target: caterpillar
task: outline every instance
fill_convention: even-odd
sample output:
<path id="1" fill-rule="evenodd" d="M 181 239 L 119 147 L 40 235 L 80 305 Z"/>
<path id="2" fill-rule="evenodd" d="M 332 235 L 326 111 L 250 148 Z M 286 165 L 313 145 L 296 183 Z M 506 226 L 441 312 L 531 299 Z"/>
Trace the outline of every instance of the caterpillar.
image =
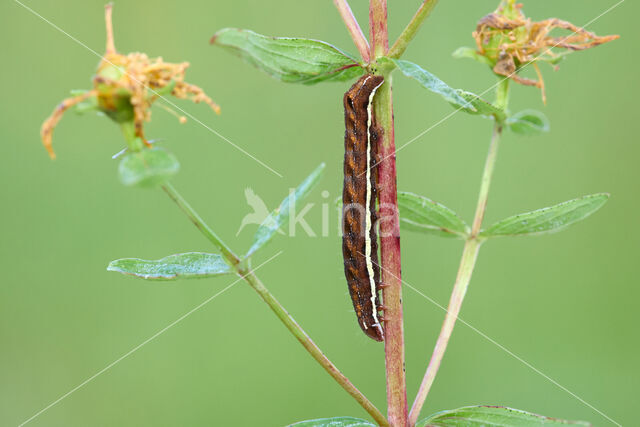
<path id="1" fill-rule="evenodd" d="M 343 240 L 342 244 L 345 276 L 359 325 L 367 336 L 377 341 L 384 341 L 384 335 L 379 314 L 381 307 L 378 292 L 380 288 L 380 275 L 377 253 L 376 210 L 377 186 L 377 169 L 375 168 L 377 152 L 377 142 L 380 131 L 373 116 L 372 103 L 377 89 L 384 83 L 383 76 L 364 75 L 344 94 L 345 124 L 345 145 L 342 225 L 343 231 Z"/>

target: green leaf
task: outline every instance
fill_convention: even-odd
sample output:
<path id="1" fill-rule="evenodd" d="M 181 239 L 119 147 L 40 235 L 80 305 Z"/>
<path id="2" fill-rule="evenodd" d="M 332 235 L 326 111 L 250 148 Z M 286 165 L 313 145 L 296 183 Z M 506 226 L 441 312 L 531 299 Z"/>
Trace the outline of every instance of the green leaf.
<path id="1" fill-rule="evenodd" d="M 464 111 L 470 114 L 480 115 L 488 117 L 494 117 L 500 121 L 504 121 L 506 118 L 506 114 L 504 110 L 484 100 L 475 94 L 458 88 L 457 92 L 467 103 L 473 106 L 474 110 L 462 107 Z"/>
<path id="2" fill-rule="evenodd" d="M 400 219 L 400 225 L 409 230 L 446 237 L 466 238 L 470 231 L 469 227 L 455 212 L 443 205 L 422 196 L 407 192 L 398 192 L 398 204 Z"/>
<path id="3" fill-rule="evenodd" d="M 303 421 L 296 423 L 292 424 L 289 426 L 304 427 L 375 427 L 375 425 L 365 420 L 351 417 L 336 417 L 332 418 L 319 419 Z"/>
<path id="4" fill-rule="evenodd" d="M 147 280 L 156 280 L 163 281 L 174 280 L 183 278 L 187 279 L 192 278 L 204 278 L 217 276 L 227 274 L 232 274 L 233 270 L 228 266 L 220 255 L 196 252 L 186 253 L 173 255 L 157 260 L 145 260 L 133 258 L 120 259 L 113 261 L 108 265 L 107 270 L 133 276 Z"/>
<path id="5" fill-rule="evenodd" d="M 170 152 L 158 147 L 146 148 L 141 151 L 127 154 L 121 161 L 119 165 L 119 171 L 120 181 L 127 186 L 154 187 L 161 185 L 169 178 L 177 173 L 179 169 L 179 164 L 176 158 Z"/>
<path id="6" fill-rule="evenodd" d="M 453 52 L 452 56 L 458 59 L 463 58 L 467 58 L 472 59 L 478 62 L 492 67 L 494 66 L 488 58 L 478 53 L 476 49 L 468 47 L 460 47 Z"/>
<path id="7" fill-rule="evenodd" d="M 356 59 L 327 43 L 321 41 L 298 38 L 272 37 L 261 35 L 249 30 L 227 28 L 218 31 L 212 38 L 210 43 L 226 48 L 236 55 L 275 78 L 284 82 L 314 84 L 323 81 L 338 81 L 353 80 L 365 72 Z"/>
<path id="8" fill-rule="evenodd" d="M 496 406 L 469 406 L 447 411 L 440 412 L 433 415 L 428 418 L 417 423 L 415 427 L 507 427 L 525 427 L 563 425 L 569 425 L 590 426 L 589 423 L 578 421 L 570 421 L 547 417 L 511 408 Z"/>
<path id="9" fill-rule="evenodd" d="M 513 236 L 518 236 L 533 235 L 556 232 L 565 228 L 570 225 L 586 218 L 602 207 L 608 200 L 610 194 L 602 193 L 585 196 L 552 206 L 510 217 L 496 223 L 480 233 L 480 237 Z"/>
<path id="10" fill-rule="evenodd" d="M 506 122 L 510 130 L 515 133 L 523 135 L 537 135 L 544 132 L 548 132 L 550 128 L 549 120 L 547 118 L 543 113 L 535 110 L 524 110 L 509 117 Z"/>
<path id="11" fill-rule="evenodd" d="M 457 90 L 450 87 L 445 83 L 434 75 L 415 64 L 406 60 L 390 59 L 402 72 L 406 76 L 414 79 L 427 89 L 443 97 L 448 102 L 458 107 L 475 112 L 475 107 L 462 97 L 459 94 Z"/>
<path id="12" fill-rule="evenodd" d="M 501 121 L 506 118 L 505 111 L 486 101 L 473 93 L 460 89 L 454 89 L 450 87 L 445 83 L 429 72 L 417 65 L 408 61 L 383 58 L 382 61 L 393 61 L 398 68 L 407 76 L 415 79 L 422 85 L 429 90 L 442 96 L 448 102 L 452 104 L 455 108 L 459 108 L 466 113 L 487 116 L 492 116 Z"/>
<path id="13" fill-rule="evenodd" d="M 249 257 L 271 240 L 281 226 L 288 223 L 291 211 L 295 212 L 296 204 L 302 201 L 311 191 L 320 179 L 325 169 L 325 164 L 322 163 L 294 190 L 283 200 L 278 208 L 272 212 L 262 223 L 254 235 L 253 244 L 245 256 Z"/>

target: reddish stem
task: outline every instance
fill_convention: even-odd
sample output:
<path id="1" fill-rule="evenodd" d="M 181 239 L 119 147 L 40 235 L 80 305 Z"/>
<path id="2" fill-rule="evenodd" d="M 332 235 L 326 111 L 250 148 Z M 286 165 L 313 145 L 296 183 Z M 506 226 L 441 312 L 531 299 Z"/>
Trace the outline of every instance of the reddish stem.
<path id="1" fill-rule="evenodd" d="M 386 55 L 388 48 L 387 10 L 387 0 L 370 0 L 369 18 L 370 28 L 371 52 L 371 58 L 374 59 Z"/>
<path id="2" fill-rule="evenodd" d="M 407 426 L 408 414 L 406 390 L 402 294 L 399 220 L 397 202 L 397 183 L 391 75 L 387 75 L 385 84 L 378 90 L 375 103 L 376 120 L 383 130 L 382 136 L 379 140 L 378 151 L 381 160 L 378 166 L 378 184 L 380 211 L 379 215 L 381 280 L 384 285 L 383 292 L 384 312 L 385 352 L 387 387 L 388 419 L 391 426 L 403 427 Z M 387 8 L 386 0 L 370 0 L 370 25 L 371 57 L 376 58 L 386 55 L 388 49 Z"/>
<path id="3" fill-rule="evenodd" d="M 369 50 L 369 45 L 363 32 L 352 12 L 347 0 L 334 0 L 334 3 L 340 14 L 364 62 L 368 64 L 370 59 Z"/>

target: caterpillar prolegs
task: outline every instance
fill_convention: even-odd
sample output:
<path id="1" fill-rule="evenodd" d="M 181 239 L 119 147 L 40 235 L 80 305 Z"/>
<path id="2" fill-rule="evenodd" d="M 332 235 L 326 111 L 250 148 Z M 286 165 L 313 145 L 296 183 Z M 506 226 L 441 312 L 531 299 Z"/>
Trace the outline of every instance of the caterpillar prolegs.
<path id="1" fill-rule="evenodd" d="M 378 263 L 376 222 L 377 176 L 376 162 L 377 150 L 377 141 L 380 131 L 375 122 L 372 105 L 376 90 L 384 83 L 383 76 L 365 75 L 356 82 L 344 95 L 345 123 L 346 127 L 345 140 L 343 201 L 343 254 L 345 275 L 353 304 L 360 326 L 366 335 L 377 341 L 384 341 L 384 333 L 381 325 L 379 292 L 380 286 L 380 272 Z"/>

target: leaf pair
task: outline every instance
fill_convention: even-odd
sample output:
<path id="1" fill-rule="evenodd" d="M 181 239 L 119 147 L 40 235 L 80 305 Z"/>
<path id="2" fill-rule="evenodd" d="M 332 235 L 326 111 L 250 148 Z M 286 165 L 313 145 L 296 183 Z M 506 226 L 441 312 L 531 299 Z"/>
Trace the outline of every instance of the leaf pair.
<path id="1" fill-rule="evenodd" d="M 363 66 L 356 59 L 333 46 L 321 41 L 299 38 L 269 37 L 247 30 L 228 28 L 219 31 L 211 38 L 211 43 L 222 47 L 275 78 L 281 81 L 294 83 L 311 84 L 328 81 L 347 81 L 354 80 L 366 72 Z M 411 62 L 397 59 L 380 58 L 377 64 L 389 68 L 398 68 L 406 76 L 414 79 L 427 89 L 437 94 L 455 107 L 470 114 L 492 117 L 501 122 L 505 122 L 508 128 L 517 134 L 532 135 L 548 131 L 549 127 L 548 121 L 542 113 L 535 111 L 526 111 L 508 117 L 504 110 L 484 100 L 479 96 L 467 91 L 452 88 L 433 74 Z"/>
<path id="2" fill-rule="evenodd" d="M 536 135 L 544 132 L 548 132 L 550 128 L 549 121 L 543 113 L 533 110 L 527 110 L 511 115 L 504 110 L 472 93 L 461 89 L 454 89 L 432 74 L 412 62 L 401 60 L 392 60 L 405 76 L 415 79 L 424 87 L 432 92 L 437 94 L 456 108 L 469 114 L 495 118 L 496 121 L 504 123 L 508 129 L 517 134 L 526 135 Z"/>
<path id="3" fill-rule="evenodd" d="M 147 280 L 169 281 L 170 280 L 213 277 L 226 274 L 233 274 L 234 270 L 225 262 L 222 256 L 215 254 L 196 252 L 192 252 L 168 256 L 158 260 L 148 260 L 133 258 L 120 259 L 111 262 L 107 268 L 108 271 L 113 271 Z M 287 223 L 292 212 L 295 212 L 297 204 L 307 197 L 323 175 L 325 163 L 318 166 L 308 177 L 283 200 L 277 209 L 272 212 L 260 225 L 254 236 L 253 243 L 244 258 L 249 258 L 270 241 L 281 227 Z"/>
<path id="4" fill-rule="evenodd" d="M 456 108 L 470 114 L 492 117 L 499 121 L 503 121 L 507 118 L 504 110 L 484 100 L 477 95 L 460 89 L 453 89 L 433 74 L 414 63 L 405 60 L 393 59 L 384 59 L 385 62 L 390 61 L 406 76 L 415 80 L 428 90 L 439 95 Z"/>
<path id="5" fill-rule="evenodd" d="M 470 406 L 437 413 L 424 420 L 418 422 L 415 427 L 502 427 L 506 426 L 515 427 L 532 427 L 566 425 L 590 426 L 589 423 L 578 421 L 570 421 L 547 417 L 511 408 L 496 406 Z M 366 420 L 349 417 L 337 417 L 304 421 L 290 425 L 297 427 L 372 427 L 376 425 Z"/>
<path id="6" fill-rule="evenodd" d="M 480 233 L 479 237 L 483 239 L 502 236 L 526 236 L 557 232 L 562 230 L 570 225 L 586 218 L 602 207 L 610 196 L 604 192 L 575 199 L 549 207 L 509 217 L 494 224 Z M 470 228 L 454 211 L 425 197 L 406 192 L 398 192 L 398 205 L 400 213 L 400 224 L 406 229 L 444 237 L 469 238 Z"/>

